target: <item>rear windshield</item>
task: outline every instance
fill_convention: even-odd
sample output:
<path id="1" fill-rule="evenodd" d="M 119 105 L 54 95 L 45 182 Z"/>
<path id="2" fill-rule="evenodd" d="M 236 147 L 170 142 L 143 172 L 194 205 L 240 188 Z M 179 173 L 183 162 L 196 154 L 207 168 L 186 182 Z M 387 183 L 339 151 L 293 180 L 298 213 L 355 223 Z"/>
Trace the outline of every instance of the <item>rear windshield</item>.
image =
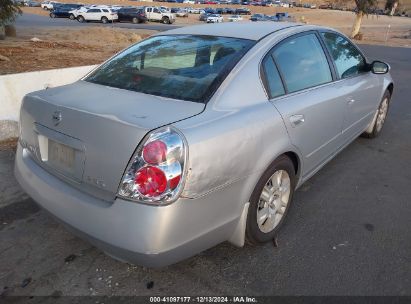
<path id="1" fill-rule="evenodd" d="M 83 80 L 89 82 L 159 96 L 204 103 L 209 99 L 237 62 L 256 42 L 249 40 L 233 38 L 210 36 L 180 35 L 154 36 L 127 49 L 104 64 Z"/>

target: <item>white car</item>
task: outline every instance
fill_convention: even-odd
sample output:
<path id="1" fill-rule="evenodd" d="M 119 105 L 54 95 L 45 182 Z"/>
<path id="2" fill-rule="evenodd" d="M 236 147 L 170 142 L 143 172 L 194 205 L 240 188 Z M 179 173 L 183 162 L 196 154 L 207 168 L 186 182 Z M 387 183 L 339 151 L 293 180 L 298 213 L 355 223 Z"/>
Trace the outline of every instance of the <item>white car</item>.
<path id="1" fill-rule="evenodd" d="M 188 17 L 188 11 L 184 9 L 180 9 L 182 10 L 177 11 L 176 16 L 179 17 Z"/>
<path id="2" fill-rule="evenodd" d="M 229 17 L 228 20 L 228 21 L 232 22 L 236 22 L 244 20 L 243 19 L 243 17 L 239 15 L 233 15 Z"/>
<path id="3" fill-rule="evenodd" d="M 200 9 L 196 8 L 191 8 L 187 11 L 191 14 L 200 14 Z"/>
<path id="4" fill-rule="evenodd" d="M 207 23 L 219 23 L 223 22 L 223 17 L 221 15 L 217 14 L 213 14 L 209 16 L 208 16 L 206 20 Z"/>
<path id="5" fill-rule="evenodd" d="M 59 3 L 55 1 L 44 1 L 46 2 L 42 2 L 41 5 L 40 5 L 42 9 L 47 10 L 51 10 L 53 9 L 53 5 L 56 3 Z"/>
<path id="6" fill-rule="evenodd" d="M 171 13 L 166 7 L 144 7 L 144 12 L 148 20 L 153 21 L 157 21 L 161 22 L 165 24 L 171 24 L 175 22 L 175 14 Z"/>
<path id="7" fill-rule="evenodd" d="M 191 0 L 184 0 L 183 3 L 188 4 L 195 4 L 195 1 Z"/>
<path id="8" fill-rule="evenodd" d="M 84 12 L 78 14 L 77 19 L 79 22 L 96 21 L 100 21 L 103 23 L 108 23 L 109 21 L 113 22 L 117 20 L 118 19 L 118 15 L 112 10 L 108 8 L 91 8 Z"/>

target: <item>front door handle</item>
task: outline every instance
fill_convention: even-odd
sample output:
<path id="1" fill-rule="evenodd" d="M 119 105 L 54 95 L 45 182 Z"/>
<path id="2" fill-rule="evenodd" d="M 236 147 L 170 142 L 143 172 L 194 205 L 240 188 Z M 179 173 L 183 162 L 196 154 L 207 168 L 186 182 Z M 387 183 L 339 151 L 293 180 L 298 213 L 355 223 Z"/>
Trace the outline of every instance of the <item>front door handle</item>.
<path id="1" fill-rule="evenodd" d="M 291 125 L 294 127 L 296 127 L 304 123 L 305 122 L 305 118 L 304 115 L 300 114 L 296 114 L 298 115 L 293 115 L 289 118 L 290 120 Z"/>

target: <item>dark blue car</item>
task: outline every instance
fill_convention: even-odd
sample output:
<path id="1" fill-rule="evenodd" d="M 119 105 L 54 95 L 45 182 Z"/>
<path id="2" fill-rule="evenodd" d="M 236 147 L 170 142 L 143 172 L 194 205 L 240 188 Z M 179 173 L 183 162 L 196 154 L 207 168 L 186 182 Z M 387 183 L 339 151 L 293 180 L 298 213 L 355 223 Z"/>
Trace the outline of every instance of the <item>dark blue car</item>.
<path id="1" fill-rule="evenodd" d="M 83 6 L 84 5 L 78 4 L 61 4 L 63 5 L 56 6 L 49 14 L 51 18 L 69 18 L 70 16 L 70 11 L 77 9 Z"/>

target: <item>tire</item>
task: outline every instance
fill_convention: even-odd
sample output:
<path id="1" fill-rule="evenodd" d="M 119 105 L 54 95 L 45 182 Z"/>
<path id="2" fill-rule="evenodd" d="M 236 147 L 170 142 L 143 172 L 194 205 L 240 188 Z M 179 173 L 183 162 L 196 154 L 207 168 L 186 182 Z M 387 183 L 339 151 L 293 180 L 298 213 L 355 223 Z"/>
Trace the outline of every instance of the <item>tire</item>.
<path id="1" fill-rule="evenodd" d="M 74 15 L 72 14 L 70 14 L 69 17 L 70 20 L 75 20 L 76 19 Z"/>
<path id="2" fill-rule="evenodd" d="M 161 21 L 162 21 L 163 24 L 170 24 L 170 21 L 168 17 L 163 17 Z"/>
<path id="3" fill-rule="evenodd" d="M 101 21 L 103 24 L 107 24 L 108 22 L 108 18 L 103 16 L 101 19 Z"/>
<path id="4" fill-rule="evenodd" d="M 256 245 L 272 241 L 275 237 L 282 225 L 290 207 L 296 184 L 296 180 L 295 169 L 292 161 L 287 156 L 283 155 L 276 159 L 264 173 L 258 182 L 250 198 L 250 204 L 247 218 L 246 233 L 246 239 L 248 243 Z M 263 190 L 265 190 L 267 199 L 263 199 Z M 267 190 L 272 187 L 275 191 Z M 260 220 L 256 219 L 258 215 Z"/>
<path id="5" fill-rule="evenodd" d="M 83 23 L 85 22 L 85 18 L 84 17 L 80 15 L 80 16 L 77 17 L 78 22 Z"/>
<path id="6" fill-rule="evenodd" d="M 133 19 L 132 17 L 132 23 L 135 24 L 140 23 L 138 18 L 134 17 Z"/>
<path id="7" fill-rule="evenodd" d="M 385 122 L 388 113 L 391 96 L 390 92 L 387 90 L 384 94 L 377 110 L 374 116 L 372 121 L 368 127 L 365 131 L 361 136 L 367 138 L 374 138 L 378 136 L 380 134 Z"/>

